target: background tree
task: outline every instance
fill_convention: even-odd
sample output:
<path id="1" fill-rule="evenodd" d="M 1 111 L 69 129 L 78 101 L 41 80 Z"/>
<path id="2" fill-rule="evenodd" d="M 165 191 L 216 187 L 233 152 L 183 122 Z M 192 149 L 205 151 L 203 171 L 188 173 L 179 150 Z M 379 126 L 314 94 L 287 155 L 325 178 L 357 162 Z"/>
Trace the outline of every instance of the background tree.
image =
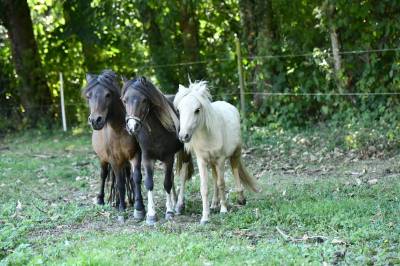
<path id="1" fill-rule="evenodd" d="M 169 67 L 163 68 L 157 67 L 157 65 L 169 65 L 177 62 L 177 58 L 179 55 L 175 52 L 177 51 L 176 42 L 171 38 L 175 32 L 169 30 L 170 12 L 164 13 L 162 11 L 162 6 L 160 7 L 157 1 L 140 0 L 138 3 L 138 10 L 141 21 L 143 25 L 142 29 L 148 43 L 149 50 L 151 55 L 152 62 L 156 67 L 154 68 L 158 80 L 162 88 L 168 92 L 172 92 L 176 88 L 179 83 L 179 79 L 175 68 Z M 159 26 L 162 22 L 164 26 L 163 29 Z M 163 18 L 158 15 L 161 13 Z"/>
<path id="2" fill-rule="evenodd" d="M 51 98 L 49 88 L 46 82 L 46 76 L 42 68 L 35 38 L 33 32 L 32 22 L 30 14 L 30 10 L 26 0 L 0 0 L 0 17 L 3 24 L 6 27 L 11 44 L 12 56 L 14 62 L 15 70 L 21 83 L 21 87 L 18 93 L 22 105 L 26 112 L 28 118 L 31 125 L 35 125 L 39 118 L 47 119 L 51 119 L 51 111 L 49 111 L 51 103 Z"/>
<path id="3" fill-rule="evenodd" d="M 183 48 L 183 53 L 182 57 L 184 62 L 197 62 L 201 61 L 200 51 L 199 26 L 199 19 L 197 13 L 199 5 L 199 0 L 187 0 L 185 1 L 173 1 L 178 12 L 179 20 L 179 26 L 182 40 Z M 185 68 L 185 74 L 190 75 L 193 80 L 198 80 L 205 79 L 206 75 L 206 72 L 203 64 L 193 64 Z"/>
<path id="4" fill-rule="evenodd" d="M 234 36 L 238 35 L 241 40 L 246 80 L 246 91 L 255 95 L 246 97 L 248 107 L 247 120 L 252 125 L 263 126 L 267 124 L 285 127 L 301 126 L 318 121 L 334 118 L 341 115 L 350 117 L 354 113 L 374 113 L 377 120 L 383 112 L 393 113 L 400 100 L 396 95 L 353 97 L 311 96 L 315 93 L 361 92 L 365 93 L 398 92 L 400 85 L 399 51 L 391 49 L 400 47 L 400 4 L 395 1 L 385 0 L 381 1 L 367 0 L 357 6 L 346 0 L 329 1 L 309 0 L 294 1 L 290 0 L 186 0 L 182 1 L 130 0 L 73 0 L 69 1 L 43 0 L 12 1 L 1 0 L 0 52 L 0 112 L 7 115 L 0 116 L 0 128 L 13 128 L 21 122 L 11 124 L 6 120 L 35 122 L 22 107 L 40 105 L 43 113 L 50 103 L 55 111 L 55 119 L 59 116 L 59 91 L 58 76 L 61 71 L 64 76 L 68 121 L 73 124 L 86 123 L 87 109 L 79 92 L 84 84 L 85 71 L 96 72 L 108 67 L 130 78 L 139 75 L 149 76 L 164 92 L 175 93 L 178 83 L 187 84 L 188 78 L 209 80 L 212 94 L 215 99 L 223 99 L 238 105 L 239 95 Z M 259 93 L 286 93 L 290 95 L 266 96 Z M 28 56 L 22 56 L 26 49 Z M 361 50 L 366 52 L 348 53 Z M 29 65 L 23 65 L 29 61 L 33 62 Z M 294 94 L 307 94 L 300 97 Z"/>

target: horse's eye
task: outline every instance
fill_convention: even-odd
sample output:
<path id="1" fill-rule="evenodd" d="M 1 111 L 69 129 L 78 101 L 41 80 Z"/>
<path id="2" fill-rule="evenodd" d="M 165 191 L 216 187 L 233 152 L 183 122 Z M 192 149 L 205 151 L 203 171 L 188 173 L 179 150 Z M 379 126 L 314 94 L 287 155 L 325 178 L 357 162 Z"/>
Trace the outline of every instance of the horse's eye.
<path id="1" fill-rule="evenodd" d="M 111 95 L 108 91 L 105 96 L 107 98 L 109 98 Z"/>
<path id="2" fill-rule="evenodd" d="M 200 108 L 198 108 L 195 110 L 195 114 L 199 114 L 200 110 Z"/>
<path id="3" fill-rule="evenodd" d="M 92 96 L 88 93 L 85 95 L 86 99 L 88 99 Z"/>

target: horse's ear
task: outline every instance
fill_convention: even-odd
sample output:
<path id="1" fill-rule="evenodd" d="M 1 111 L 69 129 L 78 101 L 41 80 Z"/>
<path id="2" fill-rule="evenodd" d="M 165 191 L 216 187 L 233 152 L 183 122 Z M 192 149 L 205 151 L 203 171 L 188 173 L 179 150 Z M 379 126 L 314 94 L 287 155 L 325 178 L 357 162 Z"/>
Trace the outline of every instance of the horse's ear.
<path id="1" fill-rule="evenodd" d="M 143 76 L 141 76 L 138 78 L 140 83 L 145 84 L 147 83 L 147 79 Z"/>
<path id="2" fill-rule="evenodd" d="M 86 75 L 86 80 L 88 83 L 94 79 L 95 79 L 95 75 L 88 73 Z"/>
<path id="3" fill-rule="evenodd" d="M 124 76 L 121 76 L 121 81 L 124 83 L 126 83 L 128 80 L 129 79 Z"/>

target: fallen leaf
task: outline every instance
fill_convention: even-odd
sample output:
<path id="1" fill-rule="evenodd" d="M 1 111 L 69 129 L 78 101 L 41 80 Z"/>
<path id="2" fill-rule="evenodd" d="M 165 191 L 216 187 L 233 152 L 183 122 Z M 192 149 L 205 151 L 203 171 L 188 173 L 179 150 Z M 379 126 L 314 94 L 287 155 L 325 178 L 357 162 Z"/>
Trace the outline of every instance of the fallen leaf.
<path id="1" fill-rule="evenodd" d="M 18 199 L 16 209 L 17 211 L 21 211 L 22 209 L 22 204 Z"/>
<path id="2" fill-rule="evenodd" d="M 334 239 L 330 242 L 333 244 L 346 245 L 347 245 L 347 242 L 343 241 L 345 240 L 338 239 Z"/>

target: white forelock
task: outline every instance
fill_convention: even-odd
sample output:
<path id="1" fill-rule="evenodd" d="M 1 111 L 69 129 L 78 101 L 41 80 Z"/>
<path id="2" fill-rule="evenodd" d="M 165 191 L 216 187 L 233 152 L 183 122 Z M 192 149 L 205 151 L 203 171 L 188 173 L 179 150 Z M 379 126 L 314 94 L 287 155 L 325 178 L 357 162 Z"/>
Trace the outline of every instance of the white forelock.
<path id="1" fill-rule="evenodd" d="M 179 90 L 175 97 L 174 102 L 175 107 L 178 108 L 179 104 L 181 103 L 183 99 L 188 99 L 194 97 L 199 102 L 203 109 L 201 121 L 204 123 L 208 130 L 211 130 L 217 126 L 218 126 L 218 121 L 216 117 L 213 109 L 211 105 L 212 98 L 209 90 L 207 81 L 197 81 L 189 83 L 189 88 L 184 87 L 183 85 L 179 85 Z M 187 97 L 191 95 L 192 97 Z"/>

